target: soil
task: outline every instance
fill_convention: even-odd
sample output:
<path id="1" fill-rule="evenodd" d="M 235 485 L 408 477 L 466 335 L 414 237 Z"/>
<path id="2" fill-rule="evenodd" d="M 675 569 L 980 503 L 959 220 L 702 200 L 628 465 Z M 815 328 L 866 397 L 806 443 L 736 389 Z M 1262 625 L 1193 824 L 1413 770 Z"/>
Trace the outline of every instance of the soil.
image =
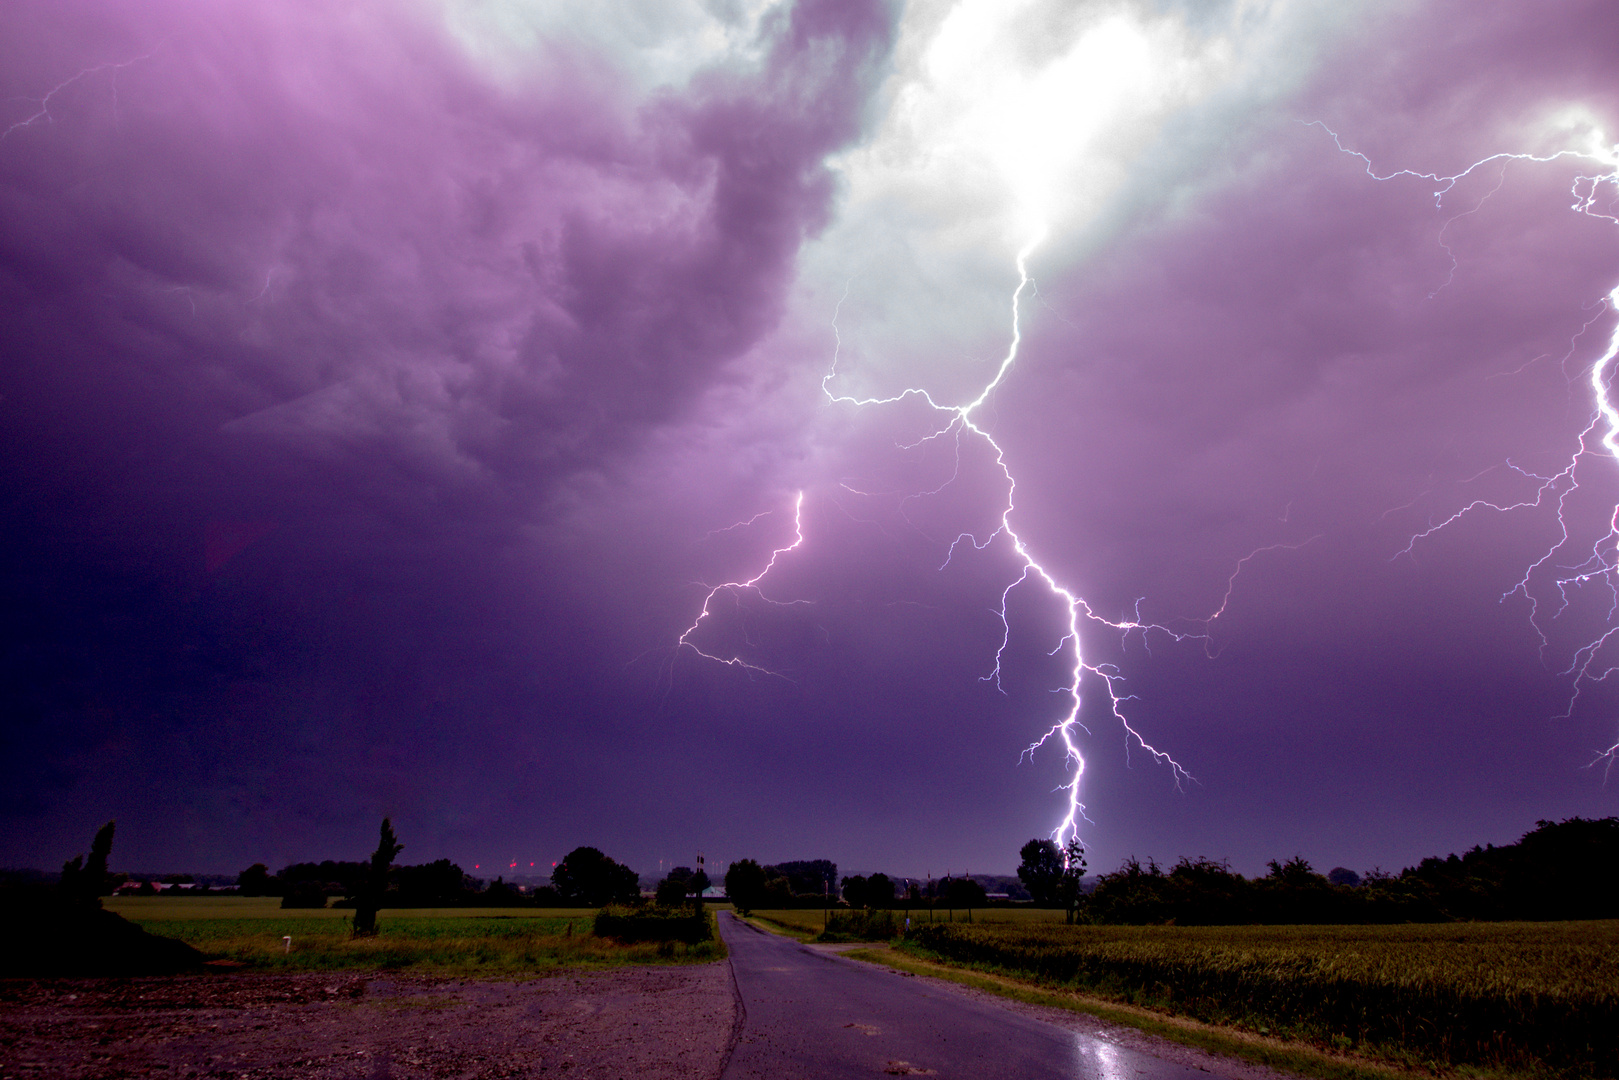
<path id="1" fill-rule="evenodd" d="M 0 1077 L 112 1080 L 127 1077 L 226 1077 L 256 1080 L 416 1080 L 422 1078 L 566 1077 L 570 1080 L 714 1080 L 724 1068 L 739 1017 L 728 963 L 616 969 L 507 982 L 399 974 L 207 974 L 194 976 L 0 981 Z"/>

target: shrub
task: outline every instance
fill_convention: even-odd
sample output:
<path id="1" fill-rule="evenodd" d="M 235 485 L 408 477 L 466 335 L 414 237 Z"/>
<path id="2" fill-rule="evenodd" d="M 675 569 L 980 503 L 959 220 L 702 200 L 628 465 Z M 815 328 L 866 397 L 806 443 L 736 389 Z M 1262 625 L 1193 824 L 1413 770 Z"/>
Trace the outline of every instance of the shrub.
<path id="1" fill-rule="evenodd" d="M 900 932 L 892 911 L 887 909 L 865 909 L 863 910 L 841 911 L 830 915 L 825 929 L 818 939 L 826 942 L 849 941 L 878 941 L 889 940 L 897 936 Z"/>
<path id="2" fill-rule="evenodd" d="M 698 913 L 690 906 L 633 908 L 618 906 L 608 906 L 595 915 L 593 930 L 598 937 L 610 938 L 624 943 L 645 942 L 682 942 L 691 945 L 714 937 L 712 919 Z"/>

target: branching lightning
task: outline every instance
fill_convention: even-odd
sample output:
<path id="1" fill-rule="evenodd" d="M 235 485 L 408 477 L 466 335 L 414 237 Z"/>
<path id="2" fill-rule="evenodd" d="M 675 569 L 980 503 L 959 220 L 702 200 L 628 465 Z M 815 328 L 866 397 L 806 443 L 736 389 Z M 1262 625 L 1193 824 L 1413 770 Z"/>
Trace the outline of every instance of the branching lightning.
<path id="1" fill-rule="evenodd" d="M 962 439 L 976 439 L 990 452 L 1006 488 L 996 527 L 985 536 L 963 531 L 950 542 L 940 569 L 947 568 L 963 543 L 982 551 L 999 542 L 1009 551 L 1019 569 L 1002 591 L 997 612 L 1003 632 L 990 669 L 980 678 L 1000 686 L 1002 667 L 1011 638 L 1010 597 L 1015 589 L 1033 580 L 1061 603 L 1065 616 L 1059 637 L 1048 655 L 1063 657 L 1069 675 L 1056 692 L 1065 698 L 1060 717 L 1023 751 L 1029 757 L 1051 742 L 1061 747 L 1069 778 L 1059 788 L 1066 796 L 1063 816 L 1050 835 L 1061 847 L 1076 836 L 1086 810 L 1079 794 L 1086 763 L 1077 734 L 1088 729 L 1079 719 L 1084 700 L 1082 685 L 1089 675 L 1104 695 L 1104 708 L 1126 735 L 1126 745 L 1145 751 L 1156 762 L 1168 767 L 1177 786 L 1193 777 L 1173 756 L 1148 742 L 1129 718 L 1124 704 L 1132 697 L 1122 691 L 1123 676 L 1115 666 L 1086 659 L 1081 629 L 1090 622 L 1121 634 L 1160 632 L 1174 640 L 1209 639 L 1212 624 L 1226 612 L 1239 574 L 1250 560 L 1267 551 L 1296 550 L 1313 542 L 1317 536 L 1296 544 L 1279 543 L 1257 548 L 1237 562 L 1217 610 L 1199 621 L 1201 632 L 1179 631 L 1135 617 L 1115 620 L 1101 615 L 1084 598 L 1063 583 L 1037 557 L 1014 524 L 1017 483 L 1002 446 L 976 416 L 1015 366 L 1022 342 L 1024 296 L 1034 287 L 1027 263 L 1044 236 L 1038 233 L 1019 250 L 1014 261 L 1019 279 L 1010 299 L 1010 337 L 1006 352 L 976 395 L 961 404 L 940 403 L 926 388 L 910 387 L 886 397 L 857 397 L 835 391 L 842 340 L 834 313 L 835 354 L 821 385 L 827 403 L 863 408 L 891 405 L 914 397 L 924 402 L 940 419 L 931 431 L 905 448 L 952 437 L 959 447 Z M 802 512 L 802 492 L 795 505 L 794 542 L 773 551 L 766 566 L 750 579 L 714 586 L 706 596 L 700 613 L 678 642 L 706 658 L 763 674 L 777 674 L 736 657 L 721 657 L 701 650 L 690 639 L 710 613 L 717 596 L 751 590 L 759 595 L 759 584 L 784 556 L 803 543 Z M 954 473 L 940 487 L 907 498 L 938 494 L 958 477 Z"/>
<path id="2" fill-rule="evenodd" d="M 1014 590 L 1029 584 L 1059 602 L 1064 613 L 1049 655 L 1062 658 L 1059 716 L 1023 752 L 1030 756 L 1052 744 L 1063 750 L 1065 812 L 1050 835 L 1064 849 L 1086 819 L 1080 788 L 1086 764 L 1080 745 L 1083 693 L 1095 690 L 1088 708 L 1102 707 L 1122 729 L 1127 752 L 1143 751 L 1168 769 L 1177 786 L 1193 777 L 1171 755 L 1148 742 L 1128 717 L 1121 671 L 1086 652 L 1084 634 L 1100 632 L 1148 640 L 1155 631 L 1175 641 L 1209 639 L 1214 622 L 1226 614 L 1238 574 L 1260 553 L 1304 546 L 1284 543 L 1256 549 L 1237 563 L 1217 611 L 1189 622 L 1193 630 L 1176 630 L 1142 619 L 1139 602 L 1130 615 L 1110 619 L 1065 583 L 1017 529 L 1017 482 L 1007 454 L 984 414 L 1020 357 L 1026 307 L 1040 299 L 1028 263 L 1054 225 L 1098 212 L 1112 195 L 1116 148 L 1103 148 L 1109 132 L 1137 131 L 1151 102 L 1195 100 L 1219 79 L 1223 61 L 1184 55 L 1175 36 L 1163 37 L 1125 11 L 1098 17 L 1033 71 L 1023 57 L 1024 12 L 983 0 L 955 5 L 933 34 L 905 85 L 907 107 L 894 112 L 882 135 L 893 150 L 848 165 L 852 179 L 867 178 L 888 198 L 895 189 L 950 188 L 957 170 L 925 168 L 901 177 L 894 163 L 909 160 L 959 164 L 972 176 L 999 176 L 1004 203 L 989 214 L 1015 243 L 1016 286 L 1011 289 L 1009 339 L 998 362 L 967 400 L 951 402 L 914 383 L 885 396 L 862 397 L 846 391 L 839 365 L 843 345 L 836 308 L 831 322 L 836 346 L 820 386 L 827 406 L 860 409 L 924 404 L 934 420 L 904 451 L 950 440 L 957 467 L 937 488 L 904 494 L 898 507 L 939 494 L 959 480 L 965 447 L 986 453 L 998 471 L 998 513 L 978 532 L 959 532 L 943 552 L 942 572 L 968 544 L 977 552 L 993 548 L 1011 557 L 1011 574 L 994 609 L 1001 623 L 1001 641 L 981 678 L 999 687 L 1012 640 L 1009 607 Z M 759 591 L 760 581 L 804 540 L 801 512 L 793 544 L 773 551 L 768 565 L 752 578 L 709 589 L 697 618 L 678 643 L 708 658 L 753 671 L 764 671 L 743 660 L 702 651 L 692 640 L 721 597 Z M 1000 65 L 986 60 L 985 40 L 999 41 Z M 1187 82 L 1183 75 L 1192 69 L 1204 74 Z"/>
<path id="3" fill-rule="evenodd" d="M 976 438 L 990 451 L 1005 484 L 1005 500 L 995 529 L 985 537 L 963 532 L 952 541 L 940 569 L 946 568 L 963 542 L 981 551 L 1000 539 L 1010 550 L 1020 567 L 1018 574 L 1002 591 L 998 612 L 1003 634 L 991 670 L 981 678 L 1000 684 L 1002 665 L 1012 630 L 1006 607 L 1015 588 L 1034 578 L 1059 600 L 1066 610 L 1066 626 L 1050 655 L 1064 654 L 1069 680 L 1058 690 L 1066 699 L 1062 716 L 1025 750 L 1029 756 L 1054 739 L 1061 745 L 1070 778 L 1060 788 L 1066 795 L 1066 812 L 1051 834 L 1060 847 L 1077 835 L 1079 820 L 1085 816 L 1079 790 L 1086 763 L 1077 741 L 1076 729 L 1087 730 L 1079 719 L 1083 701 L 1082 682 L 1086 674 L 1093 676 L 1106 694 L 1106 708 L 1122 727 L 1129 741 L 1169 767 L 1176 783 L 1193 778 L 1173 757 L 1149 743 L 1129 721 L 1122 705 L 1130 697 L 1120 692 L 1122 677 L 1114 667 L 1085 659 L 1080 628 L 1087 619 L 1121 632 L 1158 630 L 1177 638 L 1188 636 L 1133 619 L 1116 621 L 1100 616 L 1083 598 L 1064 585 L 1038 560 L 1013 524 L 1017 484 L 1002 447 L 974 417 L 1005 379 L 1016 362 L 1022 342 L 1022 303 L 1025 291 L 1033 288 L 1027 262 L 1044 237 L 1043 230 L 1024 244 L 1015 257 L 1018 280 L 1010 301 L 1010 338 L 1007 350 L 990 378 L 973 398 L 960 405 L 941 404 L 924 388 L 908 388 L 893 396 L 861 398 L 835 392 L 831 386 L 837 375 L 838 352 L 821 384 L 828 403 L 865 407 L 887 405 L 918 396 L 941 417 L 942 424 L 918 443 L 952 436 Z"/>
<path id="4" fill-rule="evenodd" d="M 111 90 L 114 108 L 117 109 L 117 73 L 122 70 L 151 57 L 154 53 L 150 52 L 125 61 L 103 64 L 81 70 L 59 83 L 40 98 L 30 99 L 39 106 L 33 114 L 13 123 L 0 133 L 0 143 L 19 130 L 30 128 L 42 123 L 55 123 L 56 117 L 51 111 L 52 99 L 75 84 L 96 74 L 107 71 L 111 72 Z"/>
<path id="5" fill-rule="evenodd" d="M 1175 641 L 1201 639 L 1212 657 L 1212 625 L 1228 611 L 1238 577 L 1249 562 L 1265 552 L 1302 549 L 1321 537 L 1315 535 L 1299 543 L 1276 543 L 1258 547 L 1236 562 L 1217 610 L 1193 622 L 1202 629 L 1192 633 L 1141 620 L 1138 606 L 1134 618 L 1113 620 L 1097 613 L 1089 602 L 1065 585 L 1038 559 L 1013 524 L 1017 484 L 1003 448 L 975 417 L 1015 366 L 1022 341 L 1023 298 L 1034 286 L 1027 262 L 1044 237 L 1042 232 L 1023 245 L 1014 259 L 1019 279 L 1010 299 L 1010 340 L 1005 354 L 978 393 L 963 404 L 941 404 L 926 388 L 910 387 L 886 397 L 858 397 L 834 391 L 842 344 L 835 308 L 832 326 L 835 343 L 833 358 L 820 384 L 827 403 L 865 408 L 889 405 L 917 397 L 939 416 L 940 422 L 926 435 L 901 448 L 910 450 L 938 439 L 956 440 L 958 472 L 930 491 L 906 495 L 907 499 L 937 495 L 958 478 L 961 439 L 977 439 L 989 450 L 1006 488 L 996 527 L 985 536 L 963 531 L 950 542 L 939 570 L 947 569 L 962 543 L 981 551 L 1001 542 L 1014 558 L 1019 570 L 1002 591 L 997 612 L 1003 634 L 990 668 L 980 679 L 1001 686 L 1002 665 L 1011 639 L 1010 598 L 1014 590 L 1033 579 L 1062 604 L 1065 616 L 1061 634 L 1048 655 L 1063 655 L 1069 675 L 1056 692 L 1065 698 L 1060 717 L 1022 752 L 1028 758 L 1051 742 L 1060 744 L 1069 778 L 1059 788 L 1066 798 L 1063 816 L 1050 835 L 1061 848 L 1078 836 L 1080 819 L 1087 820 L 1080 792 L 1086 762 L 1078 741 L 1078 731 L 1090 732 L 1081 721 L 1084 678 L 1091 676 L 1105 695 L 1105 711 L 1123 728 L 1127 748 L 1137 747 L 1168 768 L 1176 785 L 1196 779 L 1168 753 L 1149 743 L 1128 718 L 1125 703 L 1134 697 L 1121 691 L 1123 676 L 1115 666 L 1086 659 L 1081 628 L 1089 621 L 1121 634 L 1160 632 Z M 778 607 L 806 601 L 780 602 L 766 599 L 758 586 L 783 557 L 804 543 L 802 519 L 803 495 L 800 491 L 795 504 L 794 542 L 774 550 L 764 568 L 749 579 L 710 587 L 697 618 L 677 642 L 705 658 L 756 673 L 783 676 L 735 656 L 723 657 L 703 651 L 690 639 L 710 614 L 716 597 L 751 591 Z M 761 513 L 722 531 L 748 525 L 766 515 Z"/>
<path id="6" fill-rule="evenodd" d="M 763 569 L 749 579 L 723 583 L 710 587 L 697 618 L 678 638 L 677 647 L 689 648 L 701 657 L 753 673 L 787 679 L 783 674 L 748 662 L 737 656 L 726 658 L 708 653 L 692 642 L 691 637 L 711 614 L 711 606 L 721 594 L 735 598 L 740 593 L 751 591 L 770 604 L 783 607 L 807 604 L 807 601 L 774 601 L 765 596 L 758 583 L 770 573 L 782 556 L 798 548 L 804 541 L 802 518 L 804 496 L 801 490 L 796 497 L 794 507 L 794 538 L 791 543 L 774 550 Z M 765 515 L 761 513 L 718 532 L 748 525 Z"/>
<path id="7" fill-rule="evenodd" d="M 1604 589 L 1609 595 L 1606 628 L 1577 647 L 1562 674 L 1570 679 L 1568 700 L 1560 719 L 1570 718 L 1585 688 L 1619 673 L 1619 662 L 1605 658 L 1605 648 L 1619 633 L 1619 506 L 1606 516 L 1606 525 L 1585 534 L 1571 522 L 1571 498 L 1581 487 L 1580 467 L 1590 457 L 1602 457 L 1619 464 L 1619 409 L 1612 392 L 1619 352 L 1619 325 L 1616 321 L 1603 350 L 1584 371 L 1591 397 L 1591 416 L 1562 467 L 1544 476 L 1507 461 L 1507 466 L 1535 483 L 1532 496 L 1515 501 L 1478 498 L 1416 533 L 1395 557 L 1412 555 L 1420 542 L 1479 510 L 1503 513 L 1549 509 L 1556 519 L 1556 536 L 1500 599 L 1522 596 L 1529 606 L 1529 620 L 1539 638 L 1543 660 L 1551 646 L 1547 621 L 1560 617 L 1571 605 L 1571 591 L 1592 585 Z M 1619 195 L 1619 147 L 1593 128 L 1586 149 L 1564 149 L 1549 154 L 1499 153 L 1488 156 L 1449 176 L 1405 169 L 1379 175 L 1368 156 L 1347 148 L 1337 134 L 1316 120 L 1340 151 L 1360 159 L 1373 180 L 1386 181 L 1404 177 L 1432 181 L 1436 208 L 1442 208 L 1446 196 L 1465 178 L 1496 161 L 1502 163 L 1502 180 L 1467 213 L 1476 212 L 1504 183 L 1506 169 L 1513 163 L 1548 163 L 1569 159 L 1596 164 L 1601 171 L 1577 174 L 1570 183 L 1571 211 L 1619 225 L 1619 212 L 1612 212 Z M 1619 311 L 1618 284 L 1596 303 L 1598 310 L 1573 337 L 1564 365 L 1575 355 L 1580 337 L 1596 322 Z M 1619 758 L 1618 741 L 1594 753 L 1591 765 L 1603 764 L 1606 774 Z M 1545 588 L 1557 591 L 1557 601 L 1549 614 L 1541 609 Z M 1457 260 L 1440 235 L 1452 263 L 1446 286 L 1454 279 Z M 1578 559 L 1571 565 L 1559 562 L 1566 552 Z"/>

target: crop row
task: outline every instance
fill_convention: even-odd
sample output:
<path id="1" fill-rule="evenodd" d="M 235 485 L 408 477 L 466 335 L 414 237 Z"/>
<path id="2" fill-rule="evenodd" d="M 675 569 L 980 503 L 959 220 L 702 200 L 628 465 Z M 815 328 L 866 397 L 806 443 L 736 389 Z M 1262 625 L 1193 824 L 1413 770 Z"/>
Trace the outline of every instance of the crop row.
<path id="1" fill-rule="evenodd" d="M 1354 927 L 1134 927 L 938 924 L 916 928 L 907 938 L 909 946 L 946 959 L 1076 988 L 1216 1023 L 1241 1025 L 1416 1063 L 1496 1066 L 1546 1073 L 1613 1077 L 1619 1069 L 1619 921 L 1585 923 Z"/>

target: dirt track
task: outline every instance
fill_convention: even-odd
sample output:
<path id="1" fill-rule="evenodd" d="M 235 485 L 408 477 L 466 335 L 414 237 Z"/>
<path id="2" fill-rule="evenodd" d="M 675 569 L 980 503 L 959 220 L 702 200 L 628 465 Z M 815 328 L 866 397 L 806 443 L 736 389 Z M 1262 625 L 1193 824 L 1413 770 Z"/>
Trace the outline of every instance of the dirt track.
<path id="1" fill-rule="evenodd" d="M 697 966 L 634 968 L 512 982 L 454 980 L 412 975 L 216 975 L 139 979 L 11 980 L 0 982 L 0 1077 L 55 1077 L 94 1080 L 128 1077 L 239 1077 L 257 1080 L 396 1080 L 554 1076 L 646 1080 L 707 1080 L 718 1076 L 733 1038 L 737 1011 L 729 967 L 722 962 Z"/>

